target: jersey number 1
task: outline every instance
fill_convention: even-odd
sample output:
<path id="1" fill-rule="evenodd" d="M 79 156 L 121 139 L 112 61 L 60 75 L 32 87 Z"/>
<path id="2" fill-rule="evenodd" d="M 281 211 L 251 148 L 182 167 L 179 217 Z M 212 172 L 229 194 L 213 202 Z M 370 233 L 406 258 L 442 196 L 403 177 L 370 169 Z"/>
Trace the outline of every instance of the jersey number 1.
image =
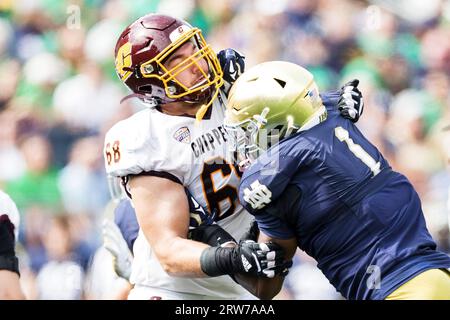
<path id="1" fill-rule="evenodd" d="M 359 145 L 354 143 L 352 139 L 349 136 L 349 132 L 345 129 L 341 127 L 335 127 L 335 136 L 342 142 L 346 143 L 350 151 L 366 165 L 372 172 L 374 177 L 381 171 L 380 168 L 381 164 L 378 162 L 371 156 Z"/>

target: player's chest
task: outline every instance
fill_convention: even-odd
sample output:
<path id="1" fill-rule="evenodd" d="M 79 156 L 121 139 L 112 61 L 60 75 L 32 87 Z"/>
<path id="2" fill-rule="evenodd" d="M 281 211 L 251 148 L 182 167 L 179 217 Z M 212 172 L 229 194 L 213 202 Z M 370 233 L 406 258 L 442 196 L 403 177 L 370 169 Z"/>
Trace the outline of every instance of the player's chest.
<path id="1" fill-rule="evenodd" d="M 232 214 L 235 210 L 237 203 L 237 189 L 240 179 L 240 173 L 228 158 L 228 135 L 221 121 L 210 121 L 199 126 L 195 124 L 183 124 L 177 127 L 168 128 L 176 146 L 171 151 L 174 157 L 183 164 L 178 167 L 183 167 L 184 183 L 196 200 L 205 208 L 210 212 L 216 210 L 218 219 L 224 218 Z"/>
<path id="2" fill-rule="evenodd" d="M 175 119 L 178 120 L 159 124 L 164 129 L 167 139 L 167 145 L 165 146 L 171 154 L 189 163 L 195 164 L 214 161 L 217 158 L 227 158 L 227 144 L 229 140 L 228 134 L 223 125 L 223 116 L 216 111 L 210 119 L 197 122 L 193 118 L 179 119 Z"/>

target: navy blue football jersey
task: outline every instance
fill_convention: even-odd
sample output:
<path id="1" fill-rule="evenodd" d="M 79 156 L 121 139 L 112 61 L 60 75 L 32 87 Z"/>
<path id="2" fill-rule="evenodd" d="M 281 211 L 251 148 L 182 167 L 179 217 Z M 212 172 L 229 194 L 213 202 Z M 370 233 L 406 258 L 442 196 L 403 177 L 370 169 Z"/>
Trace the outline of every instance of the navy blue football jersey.
<path id="1" fill-rule="evenodd" d="M 296 238 L 298 246 L 318 261 L 318 266 L 334 287 L 347 299 L 383 299 L 402 284 L 425 270 L 450 267 L 450 257 L 444 253 L 437 251 L 435 243 L 427 230 L 419 197 L 406 177 L 392 170 L 385 158 L 361 133 L 352 122 L 341 117 L 337 109 L 338 93 L 322 97 L 327 110 L 327 119 L 311 128 L 297 133 L 283 140 L 262 155 L 244 172 L 239 189 L 240 201 L 249 212 L 254 215 L 262 232 L 275 239 Z"/>

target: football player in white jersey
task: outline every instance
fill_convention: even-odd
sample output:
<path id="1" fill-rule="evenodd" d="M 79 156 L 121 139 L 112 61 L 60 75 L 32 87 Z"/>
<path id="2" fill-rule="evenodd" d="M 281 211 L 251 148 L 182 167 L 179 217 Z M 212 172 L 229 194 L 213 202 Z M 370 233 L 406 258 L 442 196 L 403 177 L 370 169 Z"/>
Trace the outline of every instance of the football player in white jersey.
<path id="1" fill-rule="evenodd" d="M 19 280 L 19 273 L 18 260 L 15 254 L 15 244 L 18 234 L 18 229 L 20 217 L 16 205 L 7 194 L 0 190 L 0 300 L 15 299 L 13 300 L 26 299 L 22 291 Z"/>
<path id="2" fill-rule="evenodd" d="M 224 249 L 222 270 L 218 270 L 214 278 L 202 279 L 208 276 L 201 270 L 200 257 L 203 251 L 209 245 L 186 239 L 190 222 L 188 203 L 183 185 L 187 187 L 200 206 L 207 208 L 209 212 L 216 212 L 216 221 L 236 239 L 240 239 L 253 219 L 238 205 L 236 189 L 239 179 L 237 170 L 225 160 L 227 152 L 226 144 L 227 136 L 222 124 L 224 116 L 223 93 L 219 91 L 223 83 L 222 72 L 216 55 L 205 42 L 200 31 L 183 21 L 166 16 L 150 14 L 139 19 L 122 32 L 116 47 L 116 70 L 123 82 L 150 107 L 117 124 L 108 131 L 105 140 L 105 156 L 107 173 L 122 178 L 136 210 L 140 231 L 134 245 L 134 258 L 130 280 L 135 286 L 129 297 L 147 299 L 154 297 L 177 299 L 194 299 L 213 298 L 233 299 L 250 296 L 226 275 L 248 270 L 248 263 L 260 263 L 252 259 L 250 245 Z M 203 114 L 205 119 L 198 123 L 195 114 Z M 240 255 L 247 255 L 247 259 L 243 262 Z M 264 274 L 260 267 L 260 276 Z"/>
<path id="3" fill-rule="evenodd" d="M 204 224 L 202 217 L 189 214 L 189 207 L 184 187 L 188 189 L 197 204 L 213 213 L 215 221 L 235 239 L 241 239 L 254 219 L 242 208 L 237 198 L 237 188 L 240 176 L 239 170 L 227 160 L 227 133 L 223 126 L 226 97 L 223 88 L 222 70 L 216 55 L 205 41 L 199 29 L 194 28 L 184 21 L 163 15 L 149 14 L 139 19 L 126 28 L 117 42 L 115 53 L 117 75 L 134 92 L 131 96 L 140 98 L 148 107 L 127 119 L 117 123 L 106 133 L 104 149 L 106 170 L 109 175 L 122 178 L 124 187 L 134 206 L 140 227 L 133 249 L 134 256 L 130 280 L 134 287 L 130 294 L 130 299 L 235 299 L 252 298 L 245 289 L 235 283 L 228 275 L 245 274 L 253 276 L 273 277 L 284 271 L 283 259 L 274 244 L 257 244 L 246 241 L 232 247 L 217 247 L 212 255 L 208 245 L 187 238 L 189 228 Z M 229 69 L 228 75 L 236 71 Z"/>

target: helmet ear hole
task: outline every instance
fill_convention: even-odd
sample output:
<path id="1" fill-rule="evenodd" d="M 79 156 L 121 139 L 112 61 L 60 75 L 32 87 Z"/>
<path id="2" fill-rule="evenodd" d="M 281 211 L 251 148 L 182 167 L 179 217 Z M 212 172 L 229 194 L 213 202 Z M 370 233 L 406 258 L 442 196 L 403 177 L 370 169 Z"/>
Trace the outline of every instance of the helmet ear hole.
<path id="1" fill-rule="evenodd" d="M 139 90 L 150 94 L 152 93 L 152 89 L 153 89 L 152 85 L 141 85 L 143 86 L 139 86 L 138 90 L 139 88 Z"/>

